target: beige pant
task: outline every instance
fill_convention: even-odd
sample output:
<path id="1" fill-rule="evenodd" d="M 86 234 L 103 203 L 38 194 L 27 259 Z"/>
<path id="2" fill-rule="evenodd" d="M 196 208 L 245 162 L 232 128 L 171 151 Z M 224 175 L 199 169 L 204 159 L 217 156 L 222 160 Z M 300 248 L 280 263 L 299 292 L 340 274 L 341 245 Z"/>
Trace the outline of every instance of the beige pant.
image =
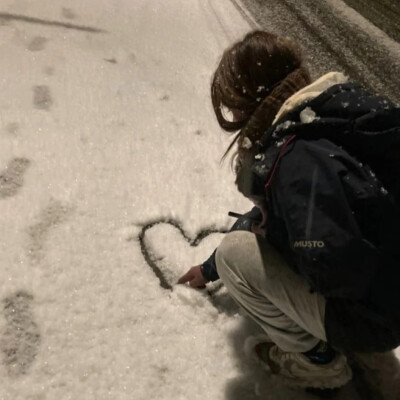
<path id="1" fill-rule="evenodd" d="M 310 293 L 309 287 L 302 277 L 290 269 L 281 257 L 266 240 L 250 232 L 244 231 L 235 231 L 227 234 L 218 248 L 216 255 L 216 264 L 218 273 L 229 293 L 254 321 L 259 324 L 275 344 L 285 351 L 292 352 L 302 352 L 307 351 L 314 347 L 321 339 L 327 341 L 324 326 L 325 300 L 320 294 Z"/>

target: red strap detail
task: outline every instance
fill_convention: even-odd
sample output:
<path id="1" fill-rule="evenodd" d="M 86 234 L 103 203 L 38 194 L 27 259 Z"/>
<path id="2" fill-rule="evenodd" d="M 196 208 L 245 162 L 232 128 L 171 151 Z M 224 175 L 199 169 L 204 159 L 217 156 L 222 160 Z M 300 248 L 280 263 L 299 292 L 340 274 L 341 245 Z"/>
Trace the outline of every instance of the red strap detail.
<path id="1" fill-rule="evenodd" d="M 279 162 L 288 145 L 296 138 L 296 135 L 292 135 L 285 143 L 282 147 L 276 160 L 272 171 L 270 176 L 267 182 L 264 187 L 265 187 L 266 196 L 268 197 L 268 193 L 267 191 L 277 170 Z"/>

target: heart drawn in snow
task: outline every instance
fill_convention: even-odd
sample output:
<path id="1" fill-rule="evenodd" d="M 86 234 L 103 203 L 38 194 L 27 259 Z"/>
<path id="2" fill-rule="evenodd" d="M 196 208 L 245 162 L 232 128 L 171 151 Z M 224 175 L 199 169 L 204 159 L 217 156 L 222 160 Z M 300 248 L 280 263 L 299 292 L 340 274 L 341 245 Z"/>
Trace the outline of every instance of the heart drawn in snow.
<path id="1" fill-rule="evenodd" d="M 208 258 L 219 244 L 225 232 L 227 231 L 214 229 L 205 229 L 199 232 L 194 238 L 190 237 L 176 220 L 170 219 L 163 219 L 151 222 L 143 226 L 139 234 L 139 241 L 142 253 L 146 261 L 158 278 L 162 287 L 171 290 L 173 286 L 182 275 L 192 266 L 200 264 Z"/>

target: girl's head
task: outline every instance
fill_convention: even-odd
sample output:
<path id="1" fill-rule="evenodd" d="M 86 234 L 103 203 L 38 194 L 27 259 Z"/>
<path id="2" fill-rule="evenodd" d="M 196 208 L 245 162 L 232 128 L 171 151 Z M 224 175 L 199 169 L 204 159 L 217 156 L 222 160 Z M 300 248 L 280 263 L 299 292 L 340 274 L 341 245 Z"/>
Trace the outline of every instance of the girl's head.
<path id="1" fill-rule="evenodd" d="M 275 116 L 286 99 L 311 82 L 310 76 L 307 70 L 303 65 L 303 59 L 298 45 L 289 39 L 280 37 L 264 31 L 253 31 L 225 51 L 213 77 L 211 88 L 211 94 L 213 107 L 220 126 L 225 130 L 231 132 L 239 131 L 225 153 L 224 158 L 237 141 L 238 147 L 236 163 L 236 172 L 238 172 L 245 156 L 251 153 L 251 144 L 257 141 L 273 122 Z"/>

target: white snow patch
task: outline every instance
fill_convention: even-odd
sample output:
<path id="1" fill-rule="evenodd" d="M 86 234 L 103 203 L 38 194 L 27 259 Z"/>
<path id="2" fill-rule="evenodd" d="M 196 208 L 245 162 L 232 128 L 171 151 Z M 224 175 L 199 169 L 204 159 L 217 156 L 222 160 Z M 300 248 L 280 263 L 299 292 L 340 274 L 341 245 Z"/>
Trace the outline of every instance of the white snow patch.
<path id="1" fill-rule="evenodd" d="M 388 194 L 388 192 L 386 188 L 382 187 L 380 189 L 381 194 L 386 195 Z"/>
<path id="2" fill-rule="evenodd" d="M 309 107 L 307 107 L 301 111 L 300 115 L 300 119 L 302 123 L 311 123 L 315 120 L 319 119 L 321 117 L 318 117 L 314 111 Z"/>
<path id="3" fill-rule="evenodd" d="M 255 168 L 255 172 L 260 173 L 258 174 L 263 174 L 267 171 L 267 167 L 263 164 L 264 165 L 257 165 Z"/>
<path id="4" fill-rule="evenodd" d="M 276 138 L 278 133 L 288 128 L 292 125 L 294 124 L 294 122 L 289 120 L 286 121 L 278 125 L 277 126 L 275 130 L 272 135 L 272 137 Z"/>
<path id="5" fill-rule="evenodd" d="M 279 149 L 286 141 L 286 139 L 282 139 L 276 142 L 276 145 Z"/>
<path id="6" fill-rule="evenodd" d="M 247 149 L 251 149 L 253 144 L 252 144 L 251 140 L 247 137 L 246 136 L 243 140 L 242 145 L 243 148 Z"/>

